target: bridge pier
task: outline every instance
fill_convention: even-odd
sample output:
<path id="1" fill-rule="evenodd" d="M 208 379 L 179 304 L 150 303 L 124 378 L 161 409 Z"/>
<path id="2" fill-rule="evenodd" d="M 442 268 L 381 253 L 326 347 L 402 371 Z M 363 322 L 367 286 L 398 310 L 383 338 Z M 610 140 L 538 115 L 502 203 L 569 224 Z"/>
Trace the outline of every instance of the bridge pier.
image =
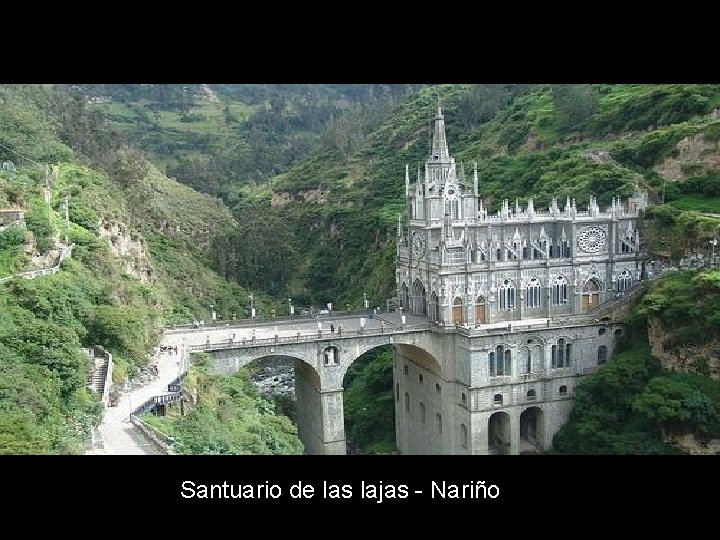
<path id="1" fill-rule="evenodd" d="M 301 361 L 295 361 L 295 391 L 297 402 L 297 424 L 299 437 L 304 444 L 306 454 L 315 455 L 346 455 L 346 446 L 344 423 L 343 398 L 343 388 L 322 390 L 319 378 L 314 370 Z"/>

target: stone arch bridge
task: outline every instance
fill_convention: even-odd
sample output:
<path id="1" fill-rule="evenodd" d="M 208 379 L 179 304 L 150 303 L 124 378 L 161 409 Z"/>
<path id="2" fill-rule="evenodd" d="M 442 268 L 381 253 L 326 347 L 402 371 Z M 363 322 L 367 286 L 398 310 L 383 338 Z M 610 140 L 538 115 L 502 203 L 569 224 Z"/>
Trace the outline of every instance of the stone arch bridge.
<path id="1" fill-rule="evenodd" d="M 348 368 L 363 354 L 379 346 L 394 345 L 393 380 L 397 446 L 401 454 L 513 454 L 550 448 L 553 434 L 567 419 L 578 377 L 594 372 L 600 362 L 611 356 L 617 338 L 623 331 L 621 325 L 612 318 L 565 317 L 556 319 L 537 319 L 481 325 L 473 328 L 437 326 L 424 317 L 385 313 L 370 318 L 366 314 L 337 316 L 321 319 L 301 319 L 256 323 L 246 322 L 195 329 L 169 329 L 166 333 L 177 332 L 190 352 L 208 352 L 217 373 L 231 374 L 253 361 L 274 356 L 295 358 L 295 383 L 298 431 L 308 454 L 346 454 L 343 403 L 343 381 Z M 499 342 L 504 346 L 502 377 L 487 359 L 492 358 Z M 572 343 L 572 353 L 560 365 L 556 361 L 557 341 Z"/>

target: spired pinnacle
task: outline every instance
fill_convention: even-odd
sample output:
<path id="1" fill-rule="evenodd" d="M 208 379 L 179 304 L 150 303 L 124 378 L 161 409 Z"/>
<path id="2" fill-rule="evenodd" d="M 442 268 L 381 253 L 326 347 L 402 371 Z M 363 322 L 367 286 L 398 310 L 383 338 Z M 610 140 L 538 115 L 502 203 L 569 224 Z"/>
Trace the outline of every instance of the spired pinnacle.
<path id="1" fill-rule="evenodd" d="M 445 131 L 444 117 L 443 117 L 438 96 L 438 113 L 435 119 L 432 142 L 431 157 L 431 161 L 445 161 L 449 159 L 449 154 Z"/>

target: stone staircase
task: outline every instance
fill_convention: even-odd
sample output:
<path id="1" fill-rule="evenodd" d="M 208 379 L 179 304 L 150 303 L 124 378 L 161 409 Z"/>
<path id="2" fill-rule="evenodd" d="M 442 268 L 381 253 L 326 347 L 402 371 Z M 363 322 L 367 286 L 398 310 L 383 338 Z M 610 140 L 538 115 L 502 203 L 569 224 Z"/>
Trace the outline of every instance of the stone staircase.
<path id="1" fill-rule="evenodd" d="M 86 382 L 86 386 L 92 391 L 99 395 L 104 405 L 107 405 L 109 395 L 109 391 L 112 381 L 112 355 L 99 347 L 91 347 L 83 350 L 91 362 L 91 365 Z"/>

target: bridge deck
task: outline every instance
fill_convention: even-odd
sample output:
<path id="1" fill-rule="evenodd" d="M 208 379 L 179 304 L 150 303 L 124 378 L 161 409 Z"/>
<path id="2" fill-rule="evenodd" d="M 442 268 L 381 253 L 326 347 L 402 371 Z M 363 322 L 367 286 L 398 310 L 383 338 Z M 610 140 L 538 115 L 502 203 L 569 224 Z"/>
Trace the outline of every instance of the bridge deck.
<path id="1" fill-rule="evenodd" d="M 403 327 L 400 313 L 383 313 L 372 318 L 348 315 L 341 315 L 319 319 L 300 318 L 293 320 L 284 320 L 274 324 L 264 321 L 252 326 L 245 323 L 237 324 L 226 323 L 224 327 L 215 326 L 182 331 L 182 342 L 191 351 L 207 351 L 256 347 L 274 344 L 288 344 L 300 342 L 350 339 L 362 335 L 370 336 L 384 334 L 388 335 L 421 332 L 457 332 L 462 335 L 471 336 L 508 333 L 553 327 L 572 327 L 601 322 L 598 318 L 592 315 L 584 315 L 528 319 L 480 325 L 476 327 L 444 327 L 432 323 L 425 317 L 406 315 Z M 361 318 L 365 319 L 363 324 Z"/>

